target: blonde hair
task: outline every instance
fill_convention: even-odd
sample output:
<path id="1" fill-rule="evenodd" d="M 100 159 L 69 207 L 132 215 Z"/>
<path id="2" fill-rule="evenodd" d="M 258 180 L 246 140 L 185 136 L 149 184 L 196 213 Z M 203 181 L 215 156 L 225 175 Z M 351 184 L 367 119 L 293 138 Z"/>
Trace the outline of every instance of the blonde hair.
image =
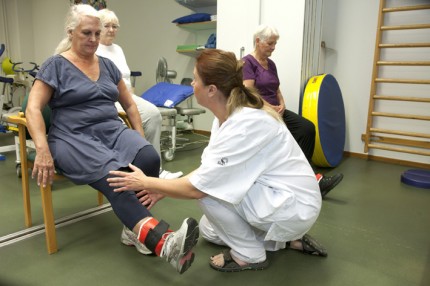
<path id="1" fill-rule="evenodd" d="M 263 109 L 277 120 L 282 121 L 280 115 L 267 105 L 258 92 L 256 88 L 245 87 L 243 83 L 243 76 L 242 71 L 244 62 L 242 60 L 238 61 L 234 53 L 225 51 L 218 49 L 206 49 L 201 52 L 196 61 L 196 70 L 204 85 L 215 85 L 220 92 L 227 98 L 227 115 L 229 116 L 237 110 L 246 107 L 257 109 Z"/>
<path id="2" fill-rule="evenodd" d="M 70 32 L 78 27 L 82 20 L 82 18 L 86 16 L 93 17 L 100 19 L 97 10 L 90 5 L 86 4 L 78 4 L 70 7 L 69 11 L 66 18 L 65 27 L 65 38 L 60 42 L 55 50 L 54 54 L 59 54 L 68 50 L 71 48 L 71 43 Z"/>
<path id="3" fill-rule="evenodd" d="M 113 11 L 106 8 L 98 11 L 99 17 L 101 21 L 102 26 L 106 24 L 107 23 L 115 23 L 119 28 L 119 20 L 115 13 Z"/>

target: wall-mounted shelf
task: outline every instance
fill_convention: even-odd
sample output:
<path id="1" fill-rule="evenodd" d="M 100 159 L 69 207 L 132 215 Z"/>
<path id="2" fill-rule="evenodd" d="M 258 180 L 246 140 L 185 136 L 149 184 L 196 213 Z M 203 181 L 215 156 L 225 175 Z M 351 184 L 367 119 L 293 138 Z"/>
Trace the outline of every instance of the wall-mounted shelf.
<path id="1" fill-rule="evenodd" d="M 193 57 L 197 57 L 201 52 L 203 50 L 177 50 L 178 53 L 181 54 Z"/>
<path id="2" fill-rule="evenodd" d="M 204 22 L 198 22 L 181 24 L 177 24 L 177 27 L 187 30 L 192 31 L 207 30 L 212 29 L 216 29 L 216 21 L 206 21 Z"/>
<path id="3" fill-rule="evenodd" d="M 178 45 L 176 51 L 176 52 L 180 54 L 189 56 L 194 57 L 198 56 L 204 48 L 206 42 L 208 38 L 212 33 L 216 33 L 217 26 L 216 15 L 212 15 L 214 12 L 209 11 L 215 9 L 215 14 L 216 12 L 217 0 L 175 0 L 177 3 L 193 10 L 199 10 L 199 12 L 210 13 L 212 21 L 196 22 L 191 23 L 175 24 L 179 28 L 185 30 L 189 32 L 195 36 L 195 41 L 193 44 L 189 43 L 185 45 Z"/>
<path id="4" fill-rule="evenodd" d="M 181 5 L 190 9 L 193 9 L 205 7 L 216 6 L 217 4 L 217 0 L 176 0 L 177 3 Z"/>

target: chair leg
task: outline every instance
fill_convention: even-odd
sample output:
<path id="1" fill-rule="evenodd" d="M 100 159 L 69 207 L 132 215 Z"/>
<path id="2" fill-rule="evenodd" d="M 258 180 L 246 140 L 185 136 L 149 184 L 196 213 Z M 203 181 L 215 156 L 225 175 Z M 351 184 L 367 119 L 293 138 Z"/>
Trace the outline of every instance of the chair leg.
<path id="1" fill-rule="evenodd" d="M 29 180 L 28 169 L 26 139 L 25 135 L 26 133 L 26 127 L 20 124 L 18 125 L 19 133 L 19 145 L 21 164 L 21 172 L 23 200 L 24 207 L 25 225 L 27 227 L 32 227 L 31 206 L 29 188 Z"/>
<path id="2" fill-rule="evenodd" d="M 58 251 L 57 245 L 55 225 L 54 218 L 53 209 L 52 196 L 51 185 L 49 184 L 45 187 L 41 186 L 40 188 L 41 192 L 42 202 L 43 213 L 45 226 L 45 232 L 48 254 L 52 254 Z"/>
<path id="3" fill-rule="evenodd" d="M 97 191 L 97 196 L 98 206 L 101 206 L 103 203 L 103 194 L 101 192 Z"/>

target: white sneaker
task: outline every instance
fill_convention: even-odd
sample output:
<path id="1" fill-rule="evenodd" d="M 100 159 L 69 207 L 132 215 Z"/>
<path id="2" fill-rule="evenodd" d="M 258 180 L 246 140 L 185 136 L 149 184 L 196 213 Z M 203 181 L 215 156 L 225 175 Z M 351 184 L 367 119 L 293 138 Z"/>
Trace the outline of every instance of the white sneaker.
<path id="1" fill-rule="evenodd" d="M 149 255 L 153 253 L 144 245 L 144 244 L 139 241 L 136 234 L 132 231 L 126 227 L 124 225 L 121 235 L 121 241 L 124 245 L 131 246 L 135 246 L 137 251 L 145 255 Z"/>
<path id="2" fill-rule="evenodd" d="M 194 254 L 192 251 L 192 249 L 197 243 L 199 235 L 199 229 L 198 224 L 196 220 L 192 218 L 188 218 L 183 221 L 181 228 L 175 232 L 166 233 L 166 237 L 161 252 L 160 257 L 165 257 L 168 262 L 181 274 L 185 272 L 191 265 L 194 259 Z"/>
<path id="3" fill-rule="evenodd" d="M 159 178 L 164 179 L 175 179 L 180 177 L 183 176 L 183 172 L 179 171 L 179 172 L 172 173 L 172 172 L 166 170 L 162 170 L 159 175 Z"/>

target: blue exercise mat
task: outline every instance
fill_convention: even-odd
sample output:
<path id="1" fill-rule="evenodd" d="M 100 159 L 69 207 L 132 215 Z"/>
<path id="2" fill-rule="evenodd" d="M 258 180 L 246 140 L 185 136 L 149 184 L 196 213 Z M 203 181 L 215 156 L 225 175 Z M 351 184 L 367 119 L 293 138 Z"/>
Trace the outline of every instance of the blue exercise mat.
<path id="1" fill-rule="evenodd" d="M 329 74 L 322 74 L 311 78 L 307 83 L 303 97 L 301 99 L 301 115 L 314 123 L 316 130 L 316 136 L 314 153 L 311 161 L 316 165 L 322 167 L 335 167 L 342 161 L 346 135 L 346 122 L 344 105 L 340 88 L 335 78 Z"/>
<path id="2" fill-rule="evenodd" d="M 410 169 L 402 173 L 401 178 L 401 182 L 405 183 L 405 184 L 417 187 L 422 188 L 430 189 L 430 170 L 414 169 Z"/>

